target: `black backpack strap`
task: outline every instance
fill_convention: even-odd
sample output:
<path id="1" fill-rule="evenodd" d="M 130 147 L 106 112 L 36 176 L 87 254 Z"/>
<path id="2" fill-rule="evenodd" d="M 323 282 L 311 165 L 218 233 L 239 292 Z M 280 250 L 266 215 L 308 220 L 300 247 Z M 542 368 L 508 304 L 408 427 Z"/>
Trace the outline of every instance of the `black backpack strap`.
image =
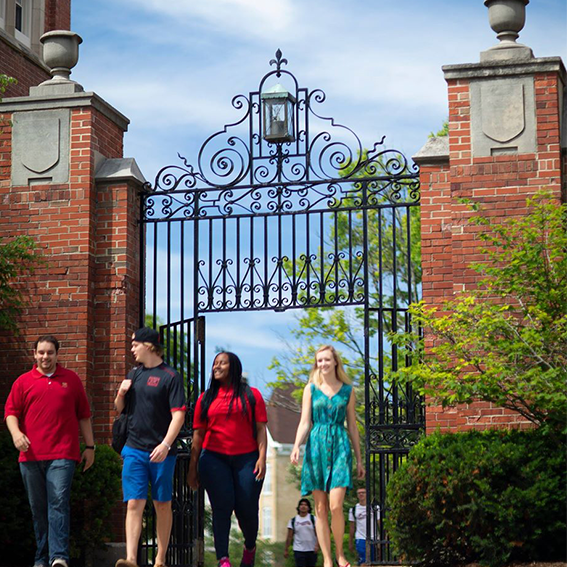
<path id="1" fill-rule="evenodd" d="M 296 518 L 295 516 L 291 519 L 292 529 L 292 530 L 295 535 L 295 524 Z"/>
<path id="2" fill-rule="evenodd" d="M 313 514 L 310 514 L 310 516 L 313 527 L 315 527 L 315 518 Z"/>
<path id="3" fill-rule="evenodd" d="M 247 397 L 250 406 L 251 412 L 252 425 L 253 435 L 254 439 L 257 439 L 257 426 L 255 418 L 255 409 L 256 401 L 254 395 L 250 386 L 246 384 L 245 389 L 245 393 Z"/>
<path id="4" fill-rule="evenodd" d="M 134 372 L 132 378 L 131 377 L 132 383 L 131 387 L 125 397 L 125 405 L 122 412 L 124 414 L 128 414 L 130 410 L 131 392 L 134 384 L 139 375 L 143 372 L 144 368 L 143 364 L 131 370 L 135 371 Z M 132 371 L 126 376 L 128 377 L 132 372 Z"/>

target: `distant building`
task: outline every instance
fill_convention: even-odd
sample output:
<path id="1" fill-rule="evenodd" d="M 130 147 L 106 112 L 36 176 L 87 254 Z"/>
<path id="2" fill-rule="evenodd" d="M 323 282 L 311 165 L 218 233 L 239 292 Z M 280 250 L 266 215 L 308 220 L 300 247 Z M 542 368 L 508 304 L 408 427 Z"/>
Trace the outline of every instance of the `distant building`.
<path id="1" fill-rule="evenodd" d="M 260 500 L 260 525 L 259 538 L 275 542 L 285 541 L 287 534 L 287 526 L 289 519 L 295 515 L 297 503 L 300 497 L 300 492 L 290 475 L 289 468 L 290 462 L 289 457 L 295 440 L 295 436 L 300 417 L 300 407 L 291 394 L 296 388 L 291 385 L 287 388 L 274 390 L 267 404 L 268 422 L 268 438 L 267 471 L 263 489 Z"/>

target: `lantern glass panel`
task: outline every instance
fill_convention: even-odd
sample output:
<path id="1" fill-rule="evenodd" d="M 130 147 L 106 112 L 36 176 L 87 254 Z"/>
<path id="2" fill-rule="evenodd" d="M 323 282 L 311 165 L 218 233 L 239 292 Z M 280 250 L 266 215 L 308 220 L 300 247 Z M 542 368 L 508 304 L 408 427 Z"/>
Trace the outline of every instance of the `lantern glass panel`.
<path id="1" fill-rule="evenodd" d="M 294 140 L 293 115 L 293 104 L 288 97 L 281 97 L 277 98 L 266 98 L 263 100 L 264 108 L 264 137 L 267 141 L 278 142 L 289 142 Z"/>
<path id="2" fill-rule="evenodd" d="M 288 134 L 287 129 L 287 124 L 286 101 L 273 101 L 269 108 L 269 116 L 270 136 L 280 138 L 286 138 Z"/>

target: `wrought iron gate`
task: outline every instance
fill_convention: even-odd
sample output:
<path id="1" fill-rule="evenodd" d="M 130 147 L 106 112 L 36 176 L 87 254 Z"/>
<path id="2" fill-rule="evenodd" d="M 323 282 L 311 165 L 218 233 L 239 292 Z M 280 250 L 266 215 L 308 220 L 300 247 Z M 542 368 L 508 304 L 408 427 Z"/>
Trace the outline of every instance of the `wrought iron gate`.
<path id="1" fill-rule="evenodd" d="M 367 151 L 353 131 L 316 112 L 326 97 L 321 90 L 308 91 L 283 67 L 287 62 L 278 51 L 270 64 L 275 67 L 262 78 L 257 91 L 235 97 L 231 102 L 242 118 L 206 139 L 199 152 L 196 167 L 181 157 L 182 164 L 163 168 L 143 199 L 142 222 L 146 261 L 142 312 L 152 314 L 154 327 L 161 327 L 169 362 L 185 373 L 191 405 L 204 387 L 204 317 L 207 313 L 318 308 L 363 309 L 364 411 L 368 501 L 367 558 L 373 553 L 375 564 L 395 563 L 382 520 L 388 513 L 386 484 L 424 428 L 423 402 L 410 388 L 400 389 L 389 378 L 389 373 L 404 363 L 387 335 L 409 328 L 408 305 L 420 296 L 419 233 L 419 181 L 417 169 L 397 150 L 384 148 L 383 139 Z M 202 497 L 186 492 L 185 479 L 191 429 L 191 410 L 181 442 L 182 450 L 175 481 L 175 521 L 169 565 L 202 565 Z M 151 528 L 152 512 L 148 507 L 146 523 L 149 529 L 142 544 L 145 551 L 140 565 L 149 564 L 153 539 Z"/>

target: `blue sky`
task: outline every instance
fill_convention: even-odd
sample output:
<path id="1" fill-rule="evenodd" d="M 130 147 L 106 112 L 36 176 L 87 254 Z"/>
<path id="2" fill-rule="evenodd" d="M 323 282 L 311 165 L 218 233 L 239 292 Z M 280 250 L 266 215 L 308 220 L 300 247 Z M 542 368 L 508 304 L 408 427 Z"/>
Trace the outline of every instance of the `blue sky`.
<path id="1" fill-rule="evenodd" d="M 302 86 L 321 89 L 328 95 L 321 111 L 353 129 L 367 148 L 385 135 L 387 144 L 410 156 L 420 149 L 430 132 L 438 130 L 447 115 L 446 87 L 441 65 L 478 62 L 480 52 L 497 43 L 482 0 L 212 0 L 74 0 L 71 29 L 81 35 L 80 59 L 71 76 L 88 91 L 94 91 L 132 120 L 125 138 L 125 157 L 134 157 L 149 182 L 162 166 L 178 163 L 178 151 L 193 163 L 204 139 L 239 117 L 231 105 L 232 96 L 255 91 L 278 47 Z M 214 346 L 225 345 L 240 354 L 254 384 L 260 386 L 271 377 L 265 366 L 283 347 L 279 338 L 293 322 L 293 314 L 257 313 L 231 320 L 218 316 L 209 318 L 207 339 L 211 357 Z M 532 0 L 527 7 L 526 25 L 518 41 L 532 48 L 536 57 L 560 56 L 567 62 L 567 3 L 563 0 Z"/>

